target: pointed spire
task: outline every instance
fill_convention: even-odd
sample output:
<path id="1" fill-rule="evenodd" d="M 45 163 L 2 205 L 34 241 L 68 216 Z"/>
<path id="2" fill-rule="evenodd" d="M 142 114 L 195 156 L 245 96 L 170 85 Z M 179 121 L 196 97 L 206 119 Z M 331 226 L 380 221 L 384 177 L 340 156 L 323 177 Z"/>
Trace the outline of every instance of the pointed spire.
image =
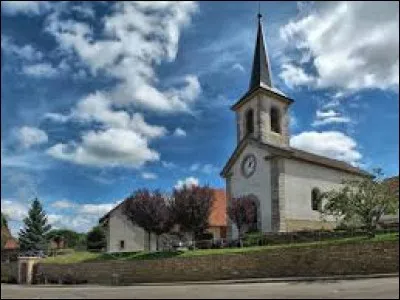
<path id="1" fill-rule="evenodd" d="M 270 68 L 267 52 L 264 43 L 263 30 L 261 21 L 262 15 L 258 12 L 258 29 L 254 55 L 252 70 L 250 83 L 249 90 L 251 90 L 257 87 L 261 86 L 261 84 L 265 85 L 272 88 L 272 84 Z"/>

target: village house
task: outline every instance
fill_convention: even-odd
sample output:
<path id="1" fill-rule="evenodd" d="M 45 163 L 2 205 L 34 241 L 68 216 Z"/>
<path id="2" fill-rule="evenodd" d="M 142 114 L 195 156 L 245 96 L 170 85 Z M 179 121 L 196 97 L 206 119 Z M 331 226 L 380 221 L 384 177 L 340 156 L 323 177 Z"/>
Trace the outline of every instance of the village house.
<path id="1" fill-rule="evenodd" d="M 149 243 L 148 233 L 142 228 L 134 224 L 123 214 L 122 207 L 126 200 L 115 207 L 98 221 L 105 229 L 107 242 L 106 251 L 109 252 L 127 252 L 140 251 L 152 249 L 156 249 L 156 236 L 151 233 L 150 240 L 150 246 Z M 226 203 L 226 197 L 224 189 L 212 189 L 213 204 L 209 218 L 209 227 L 207 231 L 211 233 L 214 238 L 226 238 L 227 230 Z"/>

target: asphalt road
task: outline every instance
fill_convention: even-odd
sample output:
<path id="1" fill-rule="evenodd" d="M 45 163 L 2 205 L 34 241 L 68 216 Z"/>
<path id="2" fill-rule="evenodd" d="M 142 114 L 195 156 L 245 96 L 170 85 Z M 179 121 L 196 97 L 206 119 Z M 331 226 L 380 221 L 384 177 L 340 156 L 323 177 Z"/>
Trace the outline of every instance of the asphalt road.
<path id="1" fill-rule="evenodd" d="M 217 284 L 213 284 L 163 285 L 149 286 L 143 285 L 114 287 L 94 286 L 33 286 L 1 285 L 1 299 L 21 298 L 38 299 L 51 298 L 74 299 L 83 298 L 90 299 L 155 298 L 173 299 L 186 298 L 198 299 L 201 298 L 228 298 L 232 299 L 239 298 L 296 298 L 300 299 L 321 298 L 342 298 L 360 299 L 364 298 L 375 299 L 399 299 L 399 277 L 386 278 L 347 280 L 318 281 L 306 282 L 285 282 L 263 283 Z"/>

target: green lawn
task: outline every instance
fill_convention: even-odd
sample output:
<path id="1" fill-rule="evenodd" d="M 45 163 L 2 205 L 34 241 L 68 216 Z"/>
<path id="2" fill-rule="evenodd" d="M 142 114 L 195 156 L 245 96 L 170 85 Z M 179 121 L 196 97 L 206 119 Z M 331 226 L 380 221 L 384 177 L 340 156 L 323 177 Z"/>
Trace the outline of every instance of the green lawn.
<path id="1" fill-rule="evenodd" d="M 321 247 L 334 244 L 359 243 L 369 242 L 390 241 L 398 241 L 399 239 L 398 233 L 389 233 L 387 234 L 380 234 L 371 239 L 364 237 L 343 238 L 341 239 L 317 242 L 305 243 L 297 243 L 268 246 L 258 246 L 239 248 L 213 249 L 198 250 L 181 252 L 141 252 L 119 253 L 112 254 L 106 253 L 74 252 L 76 253 L 66 255 L 62 255 L 47 258 L 42 261 L 44 263 L 51 263 L 64 264 L 94 261 L 115 260 L 135 260 L 158 259 L 174 257 L 186 257 L 208 255 L 213 255 L 232 254 L 253 252 L 260 251 L 267 251 L 272 249 L 287 248 L 314 247 Z"/>

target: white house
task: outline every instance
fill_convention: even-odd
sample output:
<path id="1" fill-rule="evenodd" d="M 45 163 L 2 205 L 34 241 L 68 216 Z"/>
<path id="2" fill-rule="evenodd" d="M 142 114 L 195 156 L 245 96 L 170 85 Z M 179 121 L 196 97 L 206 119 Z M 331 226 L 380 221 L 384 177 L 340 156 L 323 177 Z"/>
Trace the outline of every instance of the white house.
<path id="1" fill-rule="evenodd" d="M 269 61 L 263 38 L 261 15 L 258 15 L 258 29 L 254 57 L 249 89 L 231 108 L 236 113 L 237 141 L 237 146 L 221 172 L 221 176 L 226 179 L 226 188 L 228 205 L 231 198 L 251 194 L 258 198 L 257 228 L 263 232 L 281 232 L 311 229 L 332 228 L 332 222 L 323 222 L 318 211 L 318 196 L 320 192 L 339 187 L 343 179 L 352 177 L 369 176 L 368 173 L 344 162 L 299 150 L 289 146 L 289 107 L 294 101 L 273 86 Z M 229 222 L 228 227 L 228 237 L 235 238 L 237 234 L 236 227 Z"/>

